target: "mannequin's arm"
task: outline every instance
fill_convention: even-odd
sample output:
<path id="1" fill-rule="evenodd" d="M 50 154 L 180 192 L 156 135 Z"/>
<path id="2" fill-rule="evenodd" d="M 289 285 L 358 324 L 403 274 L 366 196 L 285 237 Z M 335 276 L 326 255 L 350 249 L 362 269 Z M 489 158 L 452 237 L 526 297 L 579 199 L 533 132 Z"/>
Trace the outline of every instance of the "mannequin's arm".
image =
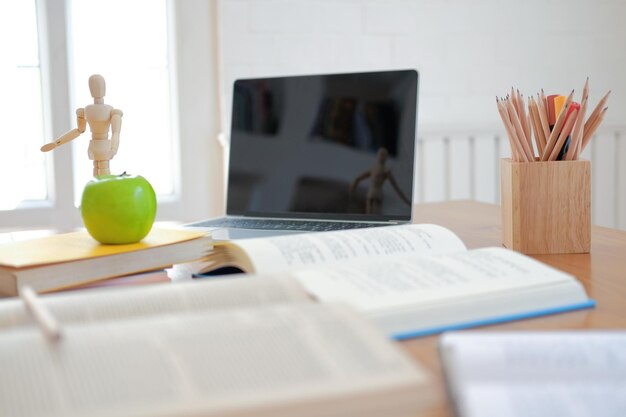
<path id="1" fill-rule="evenodd" d="M 392 185 L 397 193 L 400 197 L 406 204 L 411 205 L 411 203 L 409 200 L 400 188 L 395 179 L 395 178 L 391 172 L 392 171 L 388 171 L 387 175 Z"/>
<path id="2" fill-rule="evenodd" d="M 123 115 L 122 111 L 118 109 L 114 109 L 111 113 L 111 129 L 112 133 L 111 140 L 111 147 L 112 155 L 116 155 L 119 145 L 119 137 L 121 129 L 121 120 Z"/>
<path id="3" fill-rule="evenodd" d="M 58 138 L 53 142 L 46 144 L 39 149 L 43 152 L 47 152 L 75 139 L 85 132 L 86 128 L 86 121 L 83 108 L 79 108 L 76 112 L 77 118 L 77 128 L 70 131 Z"/>
<path id="4" fill-rule="evenodd" d="M 350 189 L 350 193 L 354 192 L 361 181 L 367 178 L 371 175 L 371 172 L 370 171 L 366 171 L 358 176 L 359 177 L 355 178 L 351 185 Z"/>

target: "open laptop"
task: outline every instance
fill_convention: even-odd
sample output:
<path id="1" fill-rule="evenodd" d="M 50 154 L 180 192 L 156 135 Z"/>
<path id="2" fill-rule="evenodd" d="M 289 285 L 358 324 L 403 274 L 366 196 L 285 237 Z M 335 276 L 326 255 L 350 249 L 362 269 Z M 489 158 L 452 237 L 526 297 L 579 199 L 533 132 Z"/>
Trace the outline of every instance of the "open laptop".
<path id="1" fill-rule="evenodd" d="M 415 161 L 418 73 L 414 69 L 389 71 L 293 76 L 236 80 L 234 84 L 230 141 L 226 216 L 193 223 L 186 226 L 211 229 L 214 239 L 221 240 L 266 236 L 279 234 L 389 225 L 410 222 Z"/>

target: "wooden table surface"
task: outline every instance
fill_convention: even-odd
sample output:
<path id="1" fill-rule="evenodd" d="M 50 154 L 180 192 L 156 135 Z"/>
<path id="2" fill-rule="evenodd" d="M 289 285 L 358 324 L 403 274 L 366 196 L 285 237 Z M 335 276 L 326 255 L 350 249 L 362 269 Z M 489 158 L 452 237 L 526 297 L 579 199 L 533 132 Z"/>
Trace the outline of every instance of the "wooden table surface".
<path id="1" fill-rule="evenodd" d="M 504 330 L 556 330 L 579 329 L 605 329 L 626 328 L 626 232 L 601 227 L 592 226 L 591 254 L 543 255 L 533 255 L 534 258 L 575 276 L 584 286 L 589 296 L 598 302 L 596 308 L 483 327 L 479 330 L 495 331 Z M 500 207 L 496 205 L 469 201 L 452 201 L 454 202 L 419 204 L 414 207 L 414 223 L 435 223 L 446 227 L 457 233 L 469 249 L 490 246 L 501 246 Z M 400 344 L 432 374 L 434 387 L 432 402 L 420 416 L 453 416 L 448 404 L 437 349 L 438 335 L 413 339 Z"/>

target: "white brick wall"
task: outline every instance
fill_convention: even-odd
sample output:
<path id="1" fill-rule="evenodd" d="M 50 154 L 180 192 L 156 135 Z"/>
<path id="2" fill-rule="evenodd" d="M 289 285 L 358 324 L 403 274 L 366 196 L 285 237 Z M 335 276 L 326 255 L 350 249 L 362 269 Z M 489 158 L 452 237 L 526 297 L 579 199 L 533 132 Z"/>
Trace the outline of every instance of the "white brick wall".
<path id="1" fill-rule="evenodd" d="M 608 89 L 612 90 L 603 132 L 585 156 L 592 159 L 594 170 L 594 223 L 626 229 L 626 172 L 614 157 L 626 153 L 626 144 L 616 146 L 615 131 L 626 132 L 626 0 L 282 0 L 219 0 L 221 94 L 223 111 L 223 126 L 229 127 L 232 82 L 237 78 L 258 76 L 405 68 L 417 68 L 420 73 L 418 135 L 423 139 L 421 160 L 424 178 L 416 178 L 416 201 L 431 201 L 452 198 L 474 198 L 485 201 L 498 201 L 497 180 L 497 158 L 509 153 L 507 144 L 495 145 L 494 135 L 504 135 L 494 101 L 496 95 L 505 95 L 513 85 L 528 97 L 543 88 L 547 94 L 567 93 L 573 88 L 580 92 L 586 77 L 590 76 L 590 102 L 593 106 Z M 471 151 L 466 142 L 471 135 L 475 146 Z"/>
<path id="2" fill-rule="evenodd" d="M 595 102 L 609 89 L 613 90 L 605 123 L 609 125 L 625 124 L 626 107 L 626 37 L 626 0 L 439 0 L 220 0 L 221 60 L 224 118 L 228 121 L 232 81 L 238 77 L 411 67 L 419 69 L 421 76 L 419 128 L 458 127 L 497 127 L 499 122 L 493 101 L 496 94 L 504 95 L 513 84 L 528 96 L 543 87 L 549 93 L 581 89 L 586 76 L 591 78 L 591 103 Z"/>

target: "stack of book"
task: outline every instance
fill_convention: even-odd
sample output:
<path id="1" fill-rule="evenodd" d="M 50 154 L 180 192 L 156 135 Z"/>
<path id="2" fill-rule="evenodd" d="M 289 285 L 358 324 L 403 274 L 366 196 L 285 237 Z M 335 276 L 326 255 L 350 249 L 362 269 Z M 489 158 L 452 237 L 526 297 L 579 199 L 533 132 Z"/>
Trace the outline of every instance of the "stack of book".
<path id="1" fill-rule="evenodd" d="M 85 231 L 50 236 L 0 245 L 0 295 L 17 295 L 21 287 L 27 285 L 39 293 L 59 290 L 107 279 L 167 267 L 177 263 L 190 261 L 201 258 L 209 252 L 212 246 L 211 237 L 202 232 L 183 230 L 154 228 L 147 237 L 138 243 L 119 245 L 103 245 L 96 241 Z"/>

